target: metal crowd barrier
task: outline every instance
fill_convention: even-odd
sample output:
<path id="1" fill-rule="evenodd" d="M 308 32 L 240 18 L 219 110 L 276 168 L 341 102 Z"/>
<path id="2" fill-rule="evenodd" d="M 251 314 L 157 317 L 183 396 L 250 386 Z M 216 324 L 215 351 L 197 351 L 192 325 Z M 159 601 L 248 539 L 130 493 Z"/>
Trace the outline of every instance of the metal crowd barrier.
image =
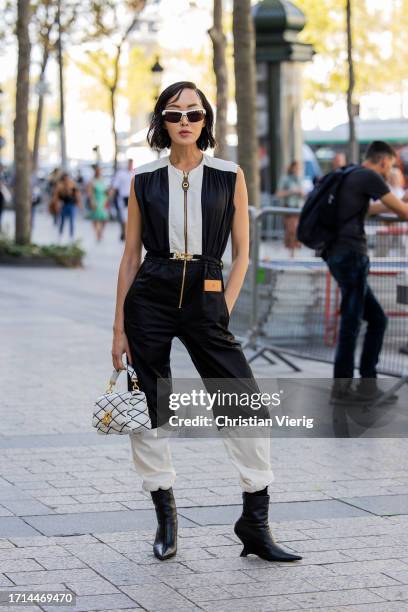
<path id="1" fill-rule="evenodd" d="M 295 251 L 295 256 L 291 257 L 284 245 L 284 215 L 299 214 L 299 210 L 269 206 L 259 209 L 249 207 L 251 236 L 250 265 L 239 297 L 232 313 L 230 324 L 233 331 L 243 342 L 243 347 L 253 349 L 254 353 L 249 358 L 249 362 L 260 356 L 274 363 L 278 357 L 294 370 L 300 370 L 289 357 L 294 356 L 332 363 L 339 327 L 340 292 L 337 284 L 330 274 L 325 262 L 312 251 L 303 246 Z M 408 223 L 390 215 L 369 218 L 365 223 L 371 264 L 369 283 L 388 316 L 388 324 L 382 353 L 379 365 L 379 372 L 387 375 L 402 376 L 407 368 L 408 356 L 399 352 L 400 348 L 408 343 Z M 362 335 L 360 332 L 360 343 L 356 357 L 357 368 Z"/>

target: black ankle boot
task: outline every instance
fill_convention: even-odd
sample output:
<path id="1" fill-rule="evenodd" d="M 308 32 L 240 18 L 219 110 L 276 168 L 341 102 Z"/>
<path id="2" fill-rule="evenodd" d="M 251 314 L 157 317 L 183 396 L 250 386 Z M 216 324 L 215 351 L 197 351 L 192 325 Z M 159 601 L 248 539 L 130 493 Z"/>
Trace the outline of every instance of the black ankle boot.
<path id="1" fill-rule="evenodd" d="M 158 523 L 153 549 L 154 555 L 161 560 L 167 559 L 175 555 L 177 551 L 177 529 L 178 525 L 177 518 L 177 511 L 172 488 L 166 490 L 160 489 L 156 491 L 151 491 L 151 496 L 155 507 Z"/>
<path id="2" fill-rule="evenodd" d="M 302 559 L 302 557 L 285 551 L 274 542 L 268 521 L 269 495 L 259 495 L 243 492 L 243 513 L 234 526 L 234 532 L 240 539 L 244 545 L 243 549 L 240 556 L 246 556 L 251 553 L 269 561 L 293 561 Z"/>

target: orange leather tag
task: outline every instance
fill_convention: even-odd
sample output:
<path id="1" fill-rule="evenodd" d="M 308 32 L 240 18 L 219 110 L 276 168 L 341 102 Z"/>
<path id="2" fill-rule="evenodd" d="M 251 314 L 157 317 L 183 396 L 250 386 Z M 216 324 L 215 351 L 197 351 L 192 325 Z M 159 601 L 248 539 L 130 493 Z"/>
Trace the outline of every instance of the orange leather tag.
<path id="1" fill-rule="evenodd" d="M 221 280 L 219 279 L 204 279 L 204 290 L 207 291 L 222 291 L 222 287 Z"/>

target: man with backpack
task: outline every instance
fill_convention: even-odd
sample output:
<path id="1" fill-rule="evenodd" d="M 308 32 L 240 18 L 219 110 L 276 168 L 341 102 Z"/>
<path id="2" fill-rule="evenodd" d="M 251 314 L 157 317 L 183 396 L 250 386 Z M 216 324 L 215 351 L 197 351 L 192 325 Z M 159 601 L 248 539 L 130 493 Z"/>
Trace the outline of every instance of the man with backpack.
<path id="1" fill-rule="evenodd" d="M 408 206 L 393 194 L 386 182 L 396 158 L 396 151 L 384 141 L 374 141 L 368 146 L 363 164 L 349 165 L 331 172 L 323 178 L 310 195 L 304 206 L 299 224 L 298 238 L 308 246 L 318 249 L 338 284 L 341 292 L 341 312 L 340 327 L 334 363 L 334 382 L 331 395 L 332 403 L 366 402 L 378 399 L 383 392 L 377 386 L 377 366 L 387 322 L 387 317 L 368 284 L 369 262 L 364 224 L 366 213 L 375 214 L 385 210 L 395 212 L 401 219 L 408 220 Z M 362 320 L 368 321 L 362 350 L 359 369 L 361 378 L 356 389 L 352 388 L 355 349 Z M 370 204 L 370 200 L 381 200 L 382 203 Z M 398 397 L 392 396 L 394 402 Z"/>

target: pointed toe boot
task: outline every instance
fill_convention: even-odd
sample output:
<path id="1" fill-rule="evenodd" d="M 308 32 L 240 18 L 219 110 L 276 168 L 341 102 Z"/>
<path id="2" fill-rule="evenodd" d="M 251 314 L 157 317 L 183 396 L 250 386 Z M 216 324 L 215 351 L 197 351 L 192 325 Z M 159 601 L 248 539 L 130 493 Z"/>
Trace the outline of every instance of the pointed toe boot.
<path id="1" fill-rule="evenodd" d="M 154 554 L 158 559 L 163 560 L 167 559 L 175 555 L 177 551 L 177 529 L 178 525 L 177 518 L 177 511 L 172 488 L 166 490 L 160 489 L 156 491 L 151 491 L 151 495 L 155 508 L 158 524 L 153 549 Z"/>
<path id="2" fill-rule="evenodd" d="M 275 543 L 270 528 L 268 520 L 269 501 L 270 495 L 259 495 L 243 492 L 243 509 L 242 514 L 234 526 L 234 532 L 242 542 L 244 546 L 240 556 L 246 556 L 249 554 L 254 554 L 265 560 L 272 561 L 295 561 L 303 558 L 299 555 L 293 554 L 284 550 Z"/>

